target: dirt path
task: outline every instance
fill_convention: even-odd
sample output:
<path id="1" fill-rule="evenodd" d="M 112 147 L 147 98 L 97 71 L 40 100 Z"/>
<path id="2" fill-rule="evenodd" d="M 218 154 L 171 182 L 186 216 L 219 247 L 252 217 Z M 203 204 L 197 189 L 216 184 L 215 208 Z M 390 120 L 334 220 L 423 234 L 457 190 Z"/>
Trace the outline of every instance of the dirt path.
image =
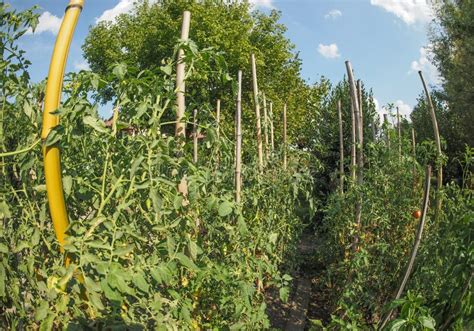
<path id="1" fill-rule="evenodd" d="M 320 295 L 323 288 L 321 276 L 325 269 L 322 265 L 315 263 L 317 244 L 317 239 L 313 232 L 305 232 L 302 237 L 298 249 L 298 267 L 292 275 L 293 279 L 293 285 L 288 302 L 284 304 L 279 298 L 279 292 L 275 289 L 271 289 L 266 293 L 267 305 L 267 312 L 270 318 L 272 328 L 280 330 L 305 330 L 309 328 L 308 318 L 315 319 L 327 320 L 329 314 L 324 304 L 325 297 Z"/>

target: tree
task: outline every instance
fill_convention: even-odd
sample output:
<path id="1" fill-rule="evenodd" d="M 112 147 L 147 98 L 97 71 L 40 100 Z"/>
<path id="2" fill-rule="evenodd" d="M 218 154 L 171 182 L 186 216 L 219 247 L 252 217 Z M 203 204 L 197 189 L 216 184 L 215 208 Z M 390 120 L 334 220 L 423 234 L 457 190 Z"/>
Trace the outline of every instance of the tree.
<path id="1" fill-rule="evenodd" d="M 181 1 L 159 1 L 151 5 L 148 1 L 139 1 L 132 13 L 120 15 L 115 22 L 101 22 L 92 28 L 83 46 L 84 55 L 93 71 L 102 74 L 108 72 L 114 63 L 124 62 L 139 69 L 158 69 L 169 59 L 173 59 L 175 49 L 179 36 L 182 11 L 187 10 L 191 11 L 191 23 L 190 38 L 199 50 L 211 48 L 223 57 L 215 61 L 224 62 L 230 77 L 234 77 L 239 69 L 243 71 L 243 119 L 253 116 L 250 88 L 250 54 L 254 53 L 257 60 L 257 67 L 260 90 L 264 91 L 268 99 L 273 101 L 275 119 L 280 118 L 284 101 L 289 103 L 289 114 L 297 101 L 287 101 L 291 97 L 296 98 L 297 92 L 307 87 L 300 76 L 301 61 L 294 51 L 294 46 L 285 35 L 286 27 L 278 22 L 280 15 L 277 11 L 272 11 L 269 15 L 249 10 L 249 4 L 245 2 L 233 2 L 209 1 L 205 2 Z M 230 133 L 229 127 L 233 125 L 234 97 L 230 86 L 217 75 L 212 74 L 213 68 L 223 63 L 210 63 L 208 69 L 199 71 L 188 78 L 187 85 L 188 100 L 201 105 L 207 101 L 211 108 L 217 98 L 222 99 L 223 117 L 223 129 Z M 116 98 L 112 93 L 102 93 L 102 100 L 107 101 Z M 244 120 L 244 132 L 246 123 L 254 122 Z M 226 115 L 232 111 L 232 116 Z"/>
<path id="2" fill-rule="evenodd" d="M 472 75 L 474 71 L 474 1 L 448 0 L 437 0 L 434 6 L 436 18 L 431 30 L 431 39 L 434 61 L 438 68 L 443 79 L 443 93 L 439 94 L 440 100 L 446 101 L 446 110 L 445 127 L 450 128 L 449 135 L 440 128 L 441 134 L 446 140 L 448 156 L 458 157 L 465 151 L 465 145 L 474 146 L 474 87 L 472 83 Z M 441 127 L 444 120 L 438 120 Z"/>

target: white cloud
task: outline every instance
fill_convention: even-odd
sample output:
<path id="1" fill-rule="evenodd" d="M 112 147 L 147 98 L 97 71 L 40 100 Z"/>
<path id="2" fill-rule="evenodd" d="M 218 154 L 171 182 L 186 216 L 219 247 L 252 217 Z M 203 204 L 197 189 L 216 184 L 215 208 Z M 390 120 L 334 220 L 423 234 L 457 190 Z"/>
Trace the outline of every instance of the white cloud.
<path id="1" fill-rule="evenodd" d="M 373 98 L 373 100 L 377 114 L 378 114 L 380 119 L 383 120 L 383 116 L 384 110 L 385 109 L 381 108 L 379 101 L 375 98 Z"/>
<path id="2" fill-rule="evenodd" d="M 120 0 L 118 4 L 114 7 L 110 9 L 106 10 L 96 19 L 96 23 L 98 23 L 104 21 L 110 21 L 114 22 L 117 16 L 121 14 L 130 12 L 133 9 L 134 5 L 134 0 Z"/>
<path id="3" fill-rule="evenodd" d="M 412 107 L 404 102 L 403 100 L 397 100 L 393 103 L 394 107 L 391 111 L 384 106 L 380 106 L 380 105 L 379 101 L 375 98 L 374 99 L 374 103 L 381 122 L 383 123 L 384 119 L 384 114 L 388 114 L 388 120 L 392 125 L 396 125 L 397 121 L 396 116 L 396 109 L 398 106 L 401 117 L 405 118 L 409 120 L 410 120 L 410 115 L 412 111 Z"/>
<path id="4" fill-rule="evenodd" d="M 35 29 L 34 34 L 40 34 L 44 32 L 49 32 L 53 34 L 57 34 L 59 30 L 61 25 L 62 19 L 54 15 L 47 11 L 45 12 L 44 12 L 40 15 L 38 24 Z M 32 28 L 27 31 L 27 34 L 33 34 Z"/>
<path id="5" fill-rule="evenodd" d="M 331 59 L 340 57 L 338 46 L 334 43 L 329 45 L 319 44 L 318 48 L 318 52 L 323 56 L 326 58 L 330 58 Z"/>
<path id="6" fill-rule="evenodd" d="M 273 3 L 273 0 L 249 0 L 248 2 L 253 6 L 257 8 L 262 8 L 275 9 L 275 7 Z"/>
<path id="7" fill-rule="evenodd" d="M 110 9 L 106 10 L 97 18 L 96 19 L 96 23 L 98 23 L 102 21 L 109 21 L 114 22 L 117 16 L 121 14 L 128 13 L 132 11 L 134 7 L 134 2 L 135 4 L 136 0 L 120 0 L 118 4 L 114 7 Z M 149 0 L 148 2 L 149 4 L 153 4 L 157 2 L 159 0 Z"/>
<path id="8" fill-rule="evenodd" d="M 398 107 L 400 114 L 401 117 L 409 118 L 409 114 L 410 115 L 412 111 L 412 107 L 401 100 L 397 100 L 395 103 L 395 107 L 397 107 Z M 395 116 L 396 114 L 396 108 L 395 109 Z"/>
<path id="9" fill-rule="evenodd" d="M 441 79 L 438 71 L 436 67 L 431 63 L 429 59 L 430 53 L 429 46 L 427 47 L 422 47 L 419 49 L 420 55 L 419 59 L 412 61 L 410 68 L 409 74 L 420 71 L 422 71 L 424 75 L 426 75 L 427 80 L 431 83 L 437 85 L 441 83 Z"/>
<path id="10" fill-rule="evenodd" d="M 330 11 L 324 16 L 326 20 L 327 19 L 335 19 L 343 15 L 341 11 L 337 9 L 334 9 Z"/>
<path id="11" fill-rule="evenodd" d="M 371 4 L 382 8 L 391 13 L 395 15 L 409 25 L 419 22 L 424 23 L 429 21 L 433 18 L 433 13 L 428 0 L 370 0 Z"/>
<path id="12" fill-rule="evenodd" d="M 77 71 L 86 70 L 90 70 L 90 68 L 87 62 L 83 60 L 81 61 L 75 61 L 74 64 L 74 69 Z"/>

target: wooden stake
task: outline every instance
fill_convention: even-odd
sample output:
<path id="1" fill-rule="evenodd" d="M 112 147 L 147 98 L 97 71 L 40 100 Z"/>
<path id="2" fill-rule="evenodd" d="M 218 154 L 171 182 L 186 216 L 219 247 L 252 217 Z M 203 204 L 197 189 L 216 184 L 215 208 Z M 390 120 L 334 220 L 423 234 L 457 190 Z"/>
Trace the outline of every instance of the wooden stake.
<path id="1" fill-rule="evenodd" d="M 364 162 L 363 147 L 364 134 L 363 115 L 363 101 L 362 84 L 360 79 L 358 80 L 357 81 L 358 102 L 359 108 L 359 117 L 360 135 L 360 139 L 359 143 L 361 146 L 360 161 L 363 167 Z"/>
<path id="2" fill-rule="evenodd" d="M 342 117 L 341 104 L 341 100 L 338 100 L 337 103 L 338 116 L 339 124 L 339 150 L 340 154 L 339 169 L 339 177 L 340 175 L 339 186 L 340 192 L 343 193 L 344 191 L 344 156 L 343 135 L 343 126 Z"/>
<path id="3" fill-rule="evenodd" d="M 220 118 L 221 104 L 221 100 L 219 99 L 217 99 L 216 113 L 216 117 L 217 133 L 217 138 L 219 141 L 220 137 Z"/>
<path id="4" fill-rule="evenodd" d="M 235 127 L 236 133 L 236 145 L 235 154 L 236 152 L 235 158 L 236 162 L 235 163 L 235 195 L 236 203 L 240 203 L 241 199 L 241 149 L 242 143 L 241 120 L 241 102 L 242 80 L 242 73 L 239 69 L 238 74 L 238 91 L 236 105 Z"/>
<path id="5" fill-rule="evenodd" d="M 274 143 L 274 131 L 273 114 L 273 104 L 270 100 L 269 108 L 270 106 L 270 134 L 271 140 L 270 138 L 271 144 L 271 152 L 273 153 L 275 148 Z"/>
<path id="6" fill-rule="evenodd" d="M 197 120 L 197 113 L 198 113 L 197 109 L 194 109 L 193 112 L 193 116 L 194 120 L 193 125 L 193 163 L 197 164 L 198 160 L 198 139 Z"/>
<path id="7" fill-rule="evenodd" d="M 216 156 L 216 171 L 219 167 L 220 163 L 220 120 L 220 114 L 221 100 L 219 99 L 217 99 L 216 112 L 216 125 L 217 133 L 216 131 L 217 136 L 218 146 L 218 150 Z"/>
<path id="8" fill-rule="evenodd" d="M 362 132 L 362 128 L 360 119 L 359 100 L 357 93 L 356 85 L 354 80 L 352 67 L 350 62 L 346 60 L 346 66 L 348 77 L 352 103 L 354 110 L 354 114 L 356 127 L 357 141 L 357 169 L 358 167 L 357 175 L 357 179 L 359 186 L 363 181 L 363 171 L 362 173 L 363 165 L 363 158 L 362 156 L 363 152 L 362 139 L 363 141 Z"/>
<path id="9" fill-rule="evenodd" d="M 261 132 L 261 124 L 260 109 L 258 97 L 258 87 L 257 78 L 256 65 L 255 56 L 253 53 L 251 56 L 252 73 L 253 81 L 253 90 L 255 107 L 256 119 L 257 138 L 258 160 L 259 168 L 261 174 L 263 171 L 263 152 Z"/>
<path id="10" fill-rule="evenodd" d="M 283 110 L 283 155 L 283 167 L 285 171 L 287 168 L 287 105 L 285 102 Z"/>
<path id="11" fill-rule="evenodd" d="M 359 103 L 355 81 L 353 75 L 353 71 L 350 63 L 351 62 L 347 61 L 345 62 L 348 76 L 352 105 L 353 105 L 355 122 L 357 123 L 357 157 L 357 185 L 360 186 L 363 184 L 363 162 L 362 129 L 360 118 Z M 357 228 L 355 232 L 353 246 L 353 250 L 356 251 L 358 246 L 359 238 L 358 232 L 360 232 L 361 222 L 362 197 L 359 193 L 356 204 L 355 209 L 355 222 Z"/>
<path id="12" fill-rule="evenodd" d="M 435 221 L 437 221 L 439 213 L 441 209 L 441 197 L 440 195 L 443 184 L 443 171 L 441 162 L 442 156 L 442 151 L 441 147 L 439 131 L 435 112 L 433 103 L 426 83 L 423 76 L 422 71 L 419 71 L 419 75 L 425 92 L 428 105 L 430 111 L 435 140 L 437 149 L 438 156 L 437 165 L 436 163 L 437 171 L 437 189 L 436 200 Z"/>
<path id="13" fill-rule="evenodd" d="M 417 231 L 415 240 L 410 257 L 404 276 L 396 293 L 394 300 L 398 300 L 403 292 L 405 287 L 414 265 L 414 263 L 421 240 L 422 235 L 425 223 L 428 206 L 429 198 L 430 185 L 431 175 L 431 166 L 427 166 L 425 174 L 424 192 L 422 208 L 422 214 L 419 225 Z M 387 314 L 380 327 L 379 330 L 382 330 L 390 319 L 392 314 L 392 309 Z"/>
<path id="14" fill-rule="evenodd" d="M 177 104 L 176 118 L 175 135 L 177 136 L 186 137 L 185 128 L 186 124 L 182 122 L 184 116 L 185 110 L 185 73 L 184 52 L 181 48 L 178 52 L 178 56 L 176 70 L 176 106 Z M 183 16 L 182 26 L 181 33 L 181 40 L 187 41 L 189 37 L 190 21 L 191 13 L 188 11 L 184 11 Z"/>
<path id="15" fill-rule="evenodd" d="M 265 94 L 266 93 L 263 93 L 263 97 L 264 113 L 264 123 L 263 128 L 264 128 L 265 148 L 265 155 L 267 162 L 269 158 L 269 145 L 268 126 L 267 106 L 267 104 Z"/>
<path id="16" fill-rule="evenodd" d="M 354 108 L 352 103 L 351 105 L 351 135 L 351 168 L 350 166 L 351 174 L 351 180 L 353 185 L 356 181 L 356 157 L 357 159 L 356 150 L 356 126 Z"/>

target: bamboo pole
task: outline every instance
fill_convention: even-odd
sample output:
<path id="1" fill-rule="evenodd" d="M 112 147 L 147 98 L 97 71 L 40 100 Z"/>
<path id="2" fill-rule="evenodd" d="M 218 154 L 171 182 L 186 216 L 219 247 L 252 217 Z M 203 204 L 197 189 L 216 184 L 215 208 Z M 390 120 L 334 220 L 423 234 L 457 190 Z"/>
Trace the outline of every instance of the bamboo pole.
<path id="1" fill-rule="evenodd" d="M 271 152 L 273 153 L 275 148 L 274 141 L 274 131 L 273 114 L 273 103 L 270 101 L 269 105 L 270 109 L 269 108 L 270 114 L 270 134 L 271 140 L 270 138 L 271 144 Z"/>
<path id="2" fill-rule="evenodd" d="M 263 127 L 264 129 L 265 149 L 265 155 L 267 162 L 269 158 L 269 145 L 268 126 L 268 122 L 267 105 L 265 93 L 263 93 L 263 97 L 264 113 L 264 123 Z"/>
<path id="3" fill-rule="evenodd" d="M 193 112 L 193 163 L 197 164 L 198 160 L 198 143 L 197 116 L 198 112 L 197 109 L 194 109 Z"/>
<path id="4" fill-rule="evenodd" d="M 219 99 L 217 99 L 216 112 L 216 132 L 218 144 L 218 149 L 216 155 L 216 171 L 219 167 L 220 163 L 220 123 L 221 100 Z"/>
<path id="5" fill-rule="evenodd" d="M 360 186 L 363 184 L 363 162 L 362 129 L 360 117 L 359 104 L 359 99 L 357 94 L 357 90 L 355 82 L 353 75 L 353 72 L 350 61 L 345 61 L 348 77 L 351 97 L 352 105 L 353 105 L 355 122 L 357 130 L 357 185 Z M 361 222 L 362 197 L 359 193 L 356 204 L 355 209 L 355 217 L 356 231 L 354 236 L 353 249 L 356 252 L 358 247 L 359 237 L 358 232 L 360 232 Z"/>
<path id="6" fill-rule="evenodd" d="M 236 152 L 235 158 L 236 162 L 235 163 L 235 195 L 236 203 L 240 203 L 241 199 L 241 149 L 242 143 L 241 120 L 241 102 L 242 80 L 242 73 L 239 69 L 238 74 L 238 91 L 236 105 L 235 127 L 236 133 L 236 145 L 235 154 Z"/>
<path id="7" fill-rule="evenodd" d="M 216 112 L 216 118 L 217 134 L 217 138 L 219 141 L 220 137 L 220 118 L 221 104 L 221 100 L 219 99 L 217 99 Z"/>
<path id="8" fill-rule="evenodd" d="M 176 68 L 176 105 L 177 109 L 176 112 L 176 117 L 175 136 L 186 137 L 185 128 L 186 124 L 182 121 L 185 113 L 185 73 L 184 52 L 181 48 L 178 52 L 178 56 Z M 181 40 L 186 41 L 189 39 L 190 20 L 191 14 L 189 11 L 184 11 L 183 15 L 181 33 Z"/>
<path id="9" fill-rule="evenodd" d="M 433 103 L 426 83 L 424 79 L 422 71 L 418 71 L 425 92 L 428 105 L 430 112 L 434 134 L 437 150 L 438 157 L 436 166 L 437 168 L 437 188 L 436 199 L 435 222 L 438 218 L 439 213 L 441 209 L 441 191 L 443 184 L 443 171 L 441 162 L 442 160 L 442 152 L 440 140 L 439 130 Z"/>
<path id="10" fill-rule="evenodd" d="M 357 181 L 359 185 L 363 182 L 363 158 L 362 156 L 363 152 L 362 139 L 363 141 L 362 133 L 362 129 L 360 117 L 359 102 L 355 81 L 353 76 L 353 72 L 350 61 L 345 61 L 348 77 L 352 103 L 354 110 L 354 114 L 356 127 L 357 153 Z"/>
<path id="11" fill-rule="evenodd" d="M 363 122 L 364 124 L 363 117 L 363 101 L 362 84 L 360 79 L 358 80 L 357 81 L 357 91 L 359 110 L 359 119 L 360 135 L 360 139 L 359 143 L 361 146 L 360 160 L 362 167 L 364 163 L 364 156 L 363 149 L 364 143 L 363 145 L 364 137 L 364 127 Z"/>
<path id="12" fill-rule="evenodd" d="M 263 171 L 263 152 L 261 132 L 261 124 L 260 109 L 258 97 L 258 89 L 257 76 L 255 56 L 256 55 L 252 54 L 251 55 L 252 74 L 253 80 L 253 90 L 255 107 L 256 119 L 257 139 L 258 161 L 260 173 L 264 172 Z"/>
<path id="13" fill-rule="evenodd" d="M 285 171 L 287 168 L 287 105 L 285 102 L 283 110 L 283 167 Z"/>
<path id="14" fill-rule="evenodd" d="M 350 109 L 351 107 L 351 168 L 350 166 L 351 174 L 351 178 L 352 184 L 356 182 L 356 157 L 357 159 L 356 150 L 356 126 L 354 108 L 352 104 L 351 103 Z"/>
<path id="15" fill-rule="evenodd" d="M 341 104 L 341 100 L 338 100 L 337 103 L 338 116 L 339 124 L 339 150 L 340 154 L 339 169 L 339 174 L 340 178 L 339 183 L 340 192 L 343 193 L 344 191 L 344 156 L 343 135 L 343 126 L 342 117 Z"/>
<path id="16" fill-rule="evenodd" d="M 419 248 L 424 227 L 426 220 L 426 216 L 428 207 L 431 176 L 431 166 L 428 165 L 426 169 L 425 176 L 424 191 L 422 207 L 422 214 L 419 225 L 417 231 L 414 244 L 412 250 L 404 276 L 396 293 L 394 300 L 396 300 L 400 298 L 403 292 L 409 277 L 413 268 L 415 259 Z M 382 330 L 390 319 L 392 314 L 392 309 L 387 314 L 378 330 Z"/>

